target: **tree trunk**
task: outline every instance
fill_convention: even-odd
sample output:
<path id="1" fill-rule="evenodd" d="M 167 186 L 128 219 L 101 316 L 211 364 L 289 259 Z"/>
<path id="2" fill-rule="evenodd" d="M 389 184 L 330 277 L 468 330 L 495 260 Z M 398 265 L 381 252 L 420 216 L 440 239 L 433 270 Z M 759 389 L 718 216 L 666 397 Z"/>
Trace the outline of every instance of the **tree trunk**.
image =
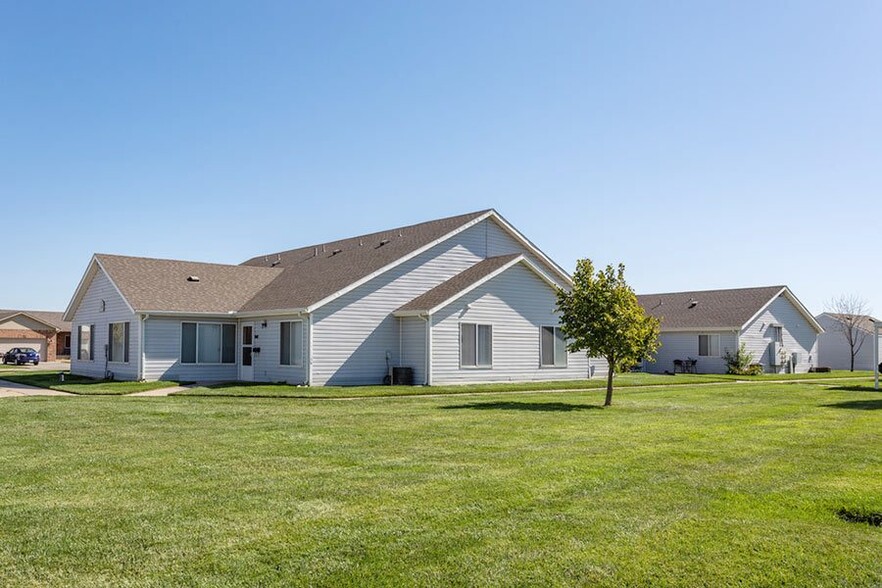
<path id="1" fill-rule="evenodd" d="M 850 371 L 853 372 L 854 372 L 854 368 L 855 356 L 854 350 L 852 348 L 852 352 L 850 360 Z"/>
<path id="2" fill-rule="evenodd" d="M 614 369 L 610 363 L 607 380 L 607 385 L 606 396 L 604 406 L 611 406 L 612 402 L 613 387 L 613 383 Z"/>

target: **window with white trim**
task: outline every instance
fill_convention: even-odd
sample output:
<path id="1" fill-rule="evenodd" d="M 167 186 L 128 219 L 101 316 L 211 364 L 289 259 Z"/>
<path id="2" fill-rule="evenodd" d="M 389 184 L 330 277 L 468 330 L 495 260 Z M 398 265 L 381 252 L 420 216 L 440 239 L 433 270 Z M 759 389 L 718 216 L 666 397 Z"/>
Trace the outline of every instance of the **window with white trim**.
<path id="1" fill-rule="evenodd" d="M 236 325 L 225 323 L 199 323 L 183 322 L 181 338 L 181 363 L 188 364 L 236 364 Z"/>
<path id="2" fill-rule="evenodd" d="M 303 321 L 286 321 L 280 323 L 280 365 L 302 366 L 303 362 Z"/>
<path id="3" fill-rule="evenodd" d="M 94 345 L 93 341 L 94 325 L 79 325 L 77 329 L 77 340 L 78 344 L 77 351 L 77 360 L 89 361 L 93 360 L 93 353 Z"/>
<path id="4" fill-rule="evenodd" d="M 129 363 L 129 342 L 130 322 L 123 323 L 110 323 L 108 330 L 108 361 L 112 362 Z"/>
<path id="5" fill-rule="evenodd" d="M 703 334 L 699 336 L 699 351 L 698 355 L 701 357 L 720 357 L 720 336 L 717 334 Z"/>
<path id="6" fill-rule="evenodd" d="M 567 354 L 565 338 L 560 327 L 550 326 L 542 326 L 540 329 L 540 364 L 544 367 L 567 367 Z"/>
<path id="7" fill-rule="evenodd" d="M 485 368 L 492 367 L 492 326 L 488 324 L 466 323 L 460 323 L 460 367 Z"/>

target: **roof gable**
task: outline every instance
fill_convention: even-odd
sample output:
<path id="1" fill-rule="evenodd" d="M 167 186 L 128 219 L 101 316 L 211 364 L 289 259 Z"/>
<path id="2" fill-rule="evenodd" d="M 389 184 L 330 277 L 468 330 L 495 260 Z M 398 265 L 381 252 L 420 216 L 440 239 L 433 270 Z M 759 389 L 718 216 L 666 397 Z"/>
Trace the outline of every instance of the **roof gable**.
<path id="1" fill-rule="evenodd" d="M 23 316 L 56 330 L 61 331 L 70 331 L 71 327 L 69 322 L 63 321 L 63 312 L 50 311 L 14 310 L 12 309 L 0 309 L 0 322 L 4 322 L 18 316 Z"/>
<path id="2" fill-rule="evenodd" d="M 855 318 L 854 323 L 855 327 L 870 333 L 874 333 L 874 323 L 880 322 L 879 319 L 866 315 L 859 316 L 825 312 L 818 315 L 818 319 L 823 316 L 829 317 L 832 320 L 841 323 L 845 326 L 847 317 Z"/>
<path id="3" fill-rule="evenodd" d="M 535 265 L 525 258 L 523 254 L 510 254 L 485 259 L 481 261 L 400 307 L 393 313 L 399 316 L 403 316 L 434 313 L 467 293 L 519 263 L 523 263 L 551 287 L 557 287 Z"/>

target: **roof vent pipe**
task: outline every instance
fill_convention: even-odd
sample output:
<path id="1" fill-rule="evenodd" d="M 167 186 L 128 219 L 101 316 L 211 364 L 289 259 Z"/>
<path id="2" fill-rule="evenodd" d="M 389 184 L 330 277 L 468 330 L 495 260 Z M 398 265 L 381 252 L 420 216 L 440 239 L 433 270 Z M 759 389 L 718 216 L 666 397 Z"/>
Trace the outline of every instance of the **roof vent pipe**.
<path id="1" fill-rule="evenodd" d="M 194 276 L 192 275 L 187 277 L 187 281 L 190 282 L 199 282 L 200 280 L 201 279 L 197 276 Z"/>

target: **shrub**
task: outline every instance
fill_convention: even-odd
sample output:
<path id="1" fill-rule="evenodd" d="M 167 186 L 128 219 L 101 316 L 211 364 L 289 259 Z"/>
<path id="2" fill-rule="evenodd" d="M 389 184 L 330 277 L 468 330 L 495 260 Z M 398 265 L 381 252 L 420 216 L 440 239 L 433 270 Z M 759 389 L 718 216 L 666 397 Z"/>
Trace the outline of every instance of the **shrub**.
<path id="1" fill-rule="evenodd" d="M 734 354 L 727 350 L 723 357 L 727 365 L 727 373 L 738 375 L 757 375 L 763 372 L 762 365 L 754 363 L 754 357 L 752 353 L 748 352 L 745 344 L 741 343 L 738 349 Z M 757 366 L 759 367 L 759 372 L 755 371 Z"/>

